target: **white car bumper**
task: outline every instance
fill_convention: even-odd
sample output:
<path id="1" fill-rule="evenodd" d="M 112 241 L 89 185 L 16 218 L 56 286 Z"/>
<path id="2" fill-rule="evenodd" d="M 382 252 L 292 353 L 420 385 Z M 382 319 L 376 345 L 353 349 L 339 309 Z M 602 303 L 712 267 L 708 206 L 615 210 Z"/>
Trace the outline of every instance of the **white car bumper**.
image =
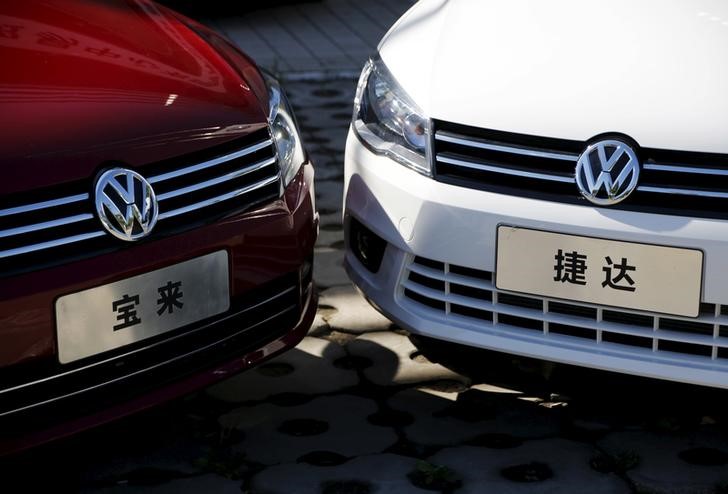
<path id="1" fill-rule="evenodd" d="M 355 219 L 388 243 L 379 269 L 374 274 L 357 259 L 347 242 L 345 266 L 354 283 L 392 320 L 415 333 L 472 346 L 565 363 L 728 389 L 728 222 L 580 206 L 497 194 L 440 183 L 410 170 L 385 157 L 372 154 L 351 131 L 347 142 L 344 203 L 345 214 Z M 496 231 L 499 223 L 553 232 L 702 250 L 704 254 L 701 315 L 695 319 L 603 307 L 500 292 L 492 284 L 496 258 Z"/>

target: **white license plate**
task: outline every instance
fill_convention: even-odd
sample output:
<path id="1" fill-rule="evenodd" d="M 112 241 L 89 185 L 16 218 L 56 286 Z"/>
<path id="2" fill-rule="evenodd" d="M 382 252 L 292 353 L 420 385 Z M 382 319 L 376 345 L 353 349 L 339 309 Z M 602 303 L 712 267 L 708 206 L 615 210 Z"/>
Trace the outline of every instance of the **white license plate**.
<path id="1" fill-rule="evenodd" d="M 60 363 L 67 363 L 149 338 L 227 311 L 230 307 L 229 290 L 228 255 L 226 251 L 218 251 L 210 254 L 137 276 L 61 297 L 56 302 L 57 337 Z"/>
<path id="2" fill-rule="evenodd" d="M 699 313 L 702 275 L 703 253 L 699 250 L 669 247 L 562 234 L 505 226 L 498 226 L 496 283 L 497 289 L 562 299 L 639 310 L 691 317 L 697 317 Z"/>

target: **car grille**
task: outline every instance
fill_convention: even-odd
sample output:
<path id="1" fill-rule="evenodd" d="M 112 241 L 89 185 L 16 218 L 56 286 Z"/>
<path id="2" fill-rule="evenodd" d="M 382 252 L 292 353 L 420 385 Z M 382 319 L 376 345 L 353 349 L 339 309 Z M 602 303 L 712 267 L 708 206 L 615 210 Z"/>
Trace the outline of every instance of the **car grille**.
<path id="1" fill-rule="evenodd" d="M 724 365 L 728 372 L 728 305 L 701 304 L 700 317 L 693 319 L 608 308 L 589 304 L 567 302 L 534 296 L 523 296 L 497 290 L 493 283 L 491 272 L 464 267 L 414 256 L 409 262 L 400 283 L 404 300 L 416 304 L 421 314 L 424 305 L 425 313 L 437 319 L 445 319 L 447 323 L 476 328 L 486 332 L 492 329 L 502 336 L 536 338 L 549 345 L 591 342 L 595 352 L 628 347 L 643 349 L 646 354 L 668 357 L 681 354 L 699 363 Z"/>
<path id="2" fill-rule="evenodd" d="M 13 368 L 11 372 L 0 373 L 0 431 L 11 431 L 4 426 L 17 416 L 19 420 L 38 426 L 38 421 L 58 421 L 60 411 L 49 414 L 47 407 L 62 403 L 72 416 L 79 417 L 83 412 L 82 407 L 99 406 L 102 402 L 90 398 L 93 393 L 106 391 L 111 400 L 121 401 L 126 394 L 138 395 L 147 390 L 181 378 L 200 369 L 206 369 L 224 360 L 255 349 L 291 330 L 298 321 L 305 301 L 309 298 L 312 286 L 310 272 L 292 273 L 257 288 L 234 304 L 231 310 L 222 316 L 187 327 L 76 363 L 64 365 L 54 362 L 31 368 Z M 78 399 L 78 407 L 66 405 Z"/>
<path id="3" fill-rule="evenodd" d="M 434 175 L 436 180 L 455 185 L 506 194 L 590 206 L 594 206 L 579 194 L 575 180 L 575 168 L 579 155 L 587 146 L 586 142 L 539 137 L 482 129 L 438 121 L 434 121 Z M 631 210 L 654 213 L 725 219 L 728 215 L 728 156 L 724 155 L 660 150 L 643 148 L 636 150 L 643 164 L 638 189 L 622 202 L 609 208 Z"/>
<path id="4" fill-rule="evenodd" d="M 241 211 L 280 195 L 280 182 L 275 150 L 267 128 L 262 128 L 245 137 L 207 151 L 135 168 L 153 185 L 159 204 L 159 219 L 151 239 L 189 229 L 223 215 Z M 120 242 L 105 231 L 96 215 L 90 192 L 93 188 L 92 176 L 87 181 L 66 186 L 63 190 L 39 191 L 33 195 L 42 199 L 32 203 L 16 201 L 0 209 L 0 275 L 9 275 L 125 247 L 132 244 Z"/>

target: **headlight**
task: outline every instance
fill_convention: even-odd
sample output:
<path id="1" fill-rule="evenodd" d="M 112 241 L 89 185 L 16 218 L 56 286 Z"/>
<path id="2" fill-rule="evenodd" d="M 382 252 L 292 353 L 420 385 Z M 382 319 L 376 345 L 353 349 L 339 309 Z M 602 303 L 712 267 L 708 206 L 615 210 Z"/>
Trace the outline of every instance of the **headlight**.
<path id="1" fill-rule="evenodd" d="M 366 146 L 375 152 L 386 155 L 406 166 L 426 175 L 432 175 L 428 157 L 430 140 L 430 121 L 397 83 L 381 60 L 376 59 L 368 61 L 361 74 L 356 93 L 352 126 L 355 132 Z"/>
<path id="2" fill-rule="evenodd" d="M 278 81 L 268 74 L 264 74 L 268 86 L 269 96 L 269 114 L 268 118 L 272 136 L 276 148 L 283 186 L 286 187 L 296 175 L 305 160 L 305 154 L 293 111 Z"/>

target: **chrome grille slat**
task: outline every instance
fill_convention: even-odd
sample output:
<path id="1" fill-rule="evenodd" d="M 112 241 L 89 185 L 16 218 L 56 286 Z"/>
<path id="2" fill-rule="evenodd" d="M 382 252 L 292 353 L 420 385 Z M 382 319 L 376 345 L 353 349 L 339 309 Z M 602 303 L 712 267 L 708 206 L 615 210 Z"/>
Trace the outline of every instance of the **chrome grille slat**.
<path id="1" fill-rule="evenodd" d="M 5 238 L 17 235 L 34 232 L 46 229 L 53 228 L 92 219 L 94 215 L 85 213 L 67 217 L 23 226 L 0 231 L 0 238 Z"/>
<path id="2" fill-rule="evenodd" d="M 689 167 L 676 165 L 645 163 L 643 169 L 669 172 L 693 174 L 713 175 L 720 176 L 728 176 L 728 170 L 720 169 L 696 167 Z"/>
<path id="3" fill-rule="evenodd" d="M 159 214 L 159 221 L 170 218 L 216 204 L 224 201 L 229 200 L 249 192 L 259 189 L 276 182 L 279 181 L 279 176 L 278 174 L 256 183 L 213 198 Z"/>
<path id="4" fill-rule="evenodd" d="M 687 196 L 694 196 L 710 198 L 728 199 L 728 192 L 711 191 L 677 188 L 671 188 L 648 186 L 641 185 L 636 188 L 639 191 L 663 194 L 671 194 Z"/>
<path id="5" fill-rule="evenodd" d="M 104 236 L 106 234 L 101 231 L 93 231 L 93 232 L 61 238 L 36 244 L 26 245 L 22 247 L 0 251 L 0 259 L 8 258 L 22 254 L 30 253 L 79 242 Z"/>
<path id="6" fill-rule="evenodd" d="M 401 298 L 408 304 L 417 303 L 418 311 L 434 318 L 447 320 L 449 324 L 480 328 L 484 331 L 496 330 L 514 338 L 540 339 L 546 344 L 552 344 L 556 341 L 577 341 L 581 344 L 592 344 L 595 352 L 602 352 L 617 345 L 621 347 L 638 349 L 648 355 L 653 355 L 668 359 L 683 358 L 710 363 L 718 361 L 728 369 L 728 358 L 719 356 L 728 348 L 728 330 L 728 316 L 721 304 L 704 304 L 703 310 L 697 319 L 614 308 L 500 291 L 492 283 L 479 278 L 491 278 L 491 273 L 420 258 L 411 257 L 399 282 Z M 487 291 L 483 296 L 470 294 L 466 296 L 451 293 L 457 286 L 475 288 Z M 644 344 L 633 346 L 632 340 L 618 342 L 610 341 L 620 336 L 636 338 Z M 453 276 L 452 270 L 464 270 L 477 273 L 472 277 L 460 274 Z M 457 307 L 478 310 L 477 314 L 458 312 Z M 632 319 L 637 315 L 641 319 L 638 326 Z M 565 333 L 563 328 L 572 328 L 575 333 Z"/>
<path id="7" fill-rule="evenodd" d="M 148 181 L 153 184 L 175 178 L 222 164 L 227 162 L 253 153 L 269 147 L 273 144 L 271 138 L 244 149 L 194 165 L 170 172 L 148 178 Z"/>
<path id="8" fill-rule="evenodd" d="M 575 178 L 531 172 L 484 163 L 475 163 L 459 159 L 439 155 L 435 158 L 439 162 L 477 170 L 487 171 L 495 173 L 544 180 L 568 183 L 575 183 Z"/>
<path id="9" fill-rule="evenodd" d="M 267 186 L 280 181 L 274 145 L 267 128 L 262 128 L 238 141 L 239 148 L 231 153 L 232 142 L 225 145 L 226 149 L 213 158 L 190 163 L 191 158 L 180 157 L 178 163 L 172 160 L 139 168 L 138 173 L 152 175 L 147 181 L 156 184 L 160 215 L 155 233 L 180 227 L 174 221 L 165 221 L 189 212 L 190 221 L 204 221 L 233 207 L 238 211 L 264 200 L 270 200 L 279 195 L 280 189 Z M 82 257 L 120 246 L 95 220 L 97 216 L 89 193 L 69 194 L 64 196 L 28 204 L 10 204 L 0 211 L 0 274 L 31 270 L 36 266 L 57 263 L 44 254 L 44 258 L 39 257 L 41 252 L 65 252 L 65 256 Z M 91 184 L 78 182 L 69 186 L 77 191 L 87 189 Z M 238 198 L 227 206 L 220 204 Z M 64 246 L 74 245 L 74 252 Z M 86 253 L 81 245 L 90 246 Z M 152 172 L 145 172 L 145 167 L 150 168 Z M 44 191 L 46 197 L 50 196 L 49 191 Z"/>
<path id="10" fill-rule="evenodd" d="M 502 152 L 538 157 L 574 162 L 578 161 L 578 155 L 545 151 L 515 146 L 510 146 L 491 142 L 460 137 L 454 134 L 438 130 L 435 134 L 435 139 L 442 141 L 449 142 L 466 146 Z"/>
<path id="11" fill-rule="evenodd" d="M 158 200 L 161 201 L 182 195 L 205 188 L 220 184 L 243 176 L 268 166 L 274 165 L 276 161 L 275 157 L 254 164 L 244 168 L 231 172 L 219 177 L 202 182 L 161 194 L 157 196 Z"/>
<path id="12" fill-rule="evenodd" d="M 83 201 L 89 199 L 89 194 L 84 193 L 71 196 L 24 205 L 0 210 L 0 217 L 2 217 L 34 211 Z"/>

